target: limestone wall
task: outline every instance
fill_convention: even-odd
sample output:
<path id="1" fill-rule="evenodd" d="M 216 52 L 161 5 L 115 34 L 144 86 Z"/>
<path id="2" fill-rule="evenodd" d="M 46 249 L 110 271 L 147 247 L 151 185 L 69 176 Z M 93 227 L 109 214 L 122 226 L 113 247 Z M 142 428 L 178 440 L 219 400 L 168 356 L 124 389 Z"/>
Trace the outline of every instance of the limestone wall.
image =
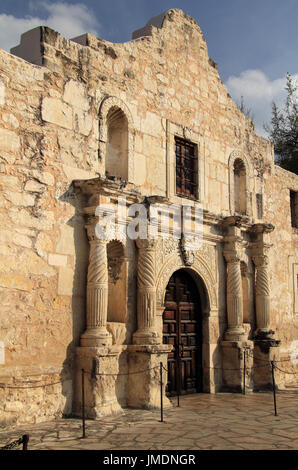
<path id="1" fill-rule="evenodd" d="M 159 25 L 147 28 L 150 34 L 123 44 L 113 44 L 88 34 L 71 42 L 49 28 L 41 27 L 39 33 L 26 34 L 23 40 L 40 37 L 40 56 L 23 59 L 0 50 L 0 187 L 2 227 L 0 233 L 0 283 L 1 309 L 0 338 L 2 349 L 0 369 L 0 384 L 14 387 L 28 382 L 36 387 L 31 389 L 0 388 L 0 421 L 5 422 L 45 419 L 59 413 L 70 414 L 72 407 L 74 353 L 85 323 L 85 290 L 89 248 L 84 226 L 82 198 L 75 190 L 71 182 L 105 175 L 106 123 L 109 106 L 119 107 L 127 117 L 128 135 L 128 180 L 144 195 L 167 195 L 171 201 L 180 203 L 182 199 L 176 197 L 174 181 L 175 172 L 174 135 L 185 137 L 197 143 L 199 159 L 199 198 L 205 209 L 222 217 L 233 213 L 233 190 L 232 169 L 235 158 L 241 158 L 245 163 L 248 213 L 252 224 L 257 218 L 256 192 L 263 195 L 263 220 L 277 226 L 272 235 L 271 281 L 272 291 L 272 324 L 283 343 L 284 355 L 288 354 L 290 346 L 297 337 L 297 313 L 294 304 L 294 297 L 297 232 L 291 227 L 288 187 L 298 191 L 297 177 L 274 167 L 272 145 L 267 141 L 253 133 L 253 123 L 243 115 L 232 101 L 220 79 L 216 65 L 209 57 L 205 40 L 197 23 L 180 10 L 169 10 Z M 135 305 L 130 297 L 128 318 L 135 316 Z M 22 56 L 22 48 L 16 48 L 13 52 Z M 223 292 L 223 284 L 219 282 L 218 289 Z"/>
<path id="2" fill-rule="evenodd" d="M 298 191 L 298 180 L 297 176 L 280 168 L 276 165 L 271 176 L 265 178 L 265 211 L 264 218 L 274 224 L 275 229 L 270 235 L 270 240 L 272 244 L 270 260 L 270 267 L 271 307 L 272 327 L 276 332 L 276 337 L 281 340 L 281 351 L 283 360 L 289 358 L 296 348 L 297 355 L 298 324 L 297 297 L 297 274 L 296 270 L 298 253 L 297 249 L 298 235 L 297 229 L 292 226 L 291 221 L 290 198 L 290 190 Z M 294 363 L 290 362 L 283 365 L 282 369 L 290 370 Z M 296 377 L 288 375 L 286 381 L 297 382 Z"/>

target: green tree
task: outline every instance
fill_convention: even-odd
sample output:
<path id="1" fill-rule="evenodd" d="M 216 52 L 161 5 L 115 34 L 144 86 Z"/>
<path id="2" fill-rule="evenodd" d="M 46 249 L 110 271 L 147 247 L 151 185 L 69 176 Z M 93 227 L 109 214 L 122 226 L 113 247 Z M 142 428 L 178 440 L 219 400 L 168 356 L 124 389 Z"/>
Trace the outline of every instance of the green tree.
<path id="1" fill-rule="evenodd" d="M 272 109 L 271 126 L 265 125 L 264 127 L 269 136 L 270 141 L 274 144 L 274 149 L 276 157 L 276 163 L 285 169 L 298 174 L 298 104 L 297 93 L 298 87 L 297 83 L 289 73 L 286 75 L 286 85 L 287 97 L 283 109 L 279 109 L 274 101 L 272 104 Z"/>

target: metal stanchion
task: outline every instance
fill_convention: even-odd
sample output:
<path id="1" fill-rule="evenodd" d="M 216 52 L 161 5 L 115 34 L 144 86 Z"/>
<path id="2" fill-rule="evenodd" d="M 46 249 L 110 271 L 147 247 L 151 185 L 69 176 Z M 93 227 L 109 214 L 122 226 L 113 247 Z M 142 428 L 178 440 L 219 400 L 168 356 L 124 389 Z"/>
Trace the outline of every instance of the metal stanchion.
<path id="1" fill-rule="evenodd" d="M 160 394 L 161 410 L 161 422 L 163 422 L 163 381 L 162 376 L 163 370 L 162 372 L 163 365 L 161 361 L 160 364 Z"/>
<path id="2" fill-rule="evenodd" d="M 277 416 L 277 412 L 276 397 L 275 379 L 274 372 L 275 367 L 274 362 L 275 361 L 271 361 L 272 371 L 272 380 L 273 390 L 274 404 L 275 416 Z"/>
<path id="3" fill-rule="evenodd" d="M 243 366 L 244 371 L 243 382 L 243 393 L 245 396 L 246 392 L 246 351 L 244 348 L 244 362 Z"/>
<path id="4" fill-rule="evenodd" d="M 28 434 L 24 434 L 26 435 L 23 435 L 22 440 L 23 445 L 22 450 L 26 450 L 24 451 L 28 450 L 29 435 Z"/>
<path id="5" fill-rule="evenodd" d="M 177 369 L 176 367 L 178 377 L 177 378 L 177 406 L 180 407 L 180 403 L 181 387 L 181 358 L 183 354 L 183 345 L 181 344 L 179 344 L 178 349 L 178 356 Z M 182 347 L 182 352 L 181 350 Z"/>
<path id="6" fill-rule="evenodd" d="M 177 379 L 177 406 L 180 407 L 180 361 L 178 361 L 176 371 L 178 372 L 176 373 Z"/>
<path id="7" fill-rule="evenodd" d="M 86 437 L 85 426 L 85 399 L 84 374 L 84 369 L 82 369 L 82 418 L 83 432 L 83 436 L 81 437 L 85 438 Z"/>

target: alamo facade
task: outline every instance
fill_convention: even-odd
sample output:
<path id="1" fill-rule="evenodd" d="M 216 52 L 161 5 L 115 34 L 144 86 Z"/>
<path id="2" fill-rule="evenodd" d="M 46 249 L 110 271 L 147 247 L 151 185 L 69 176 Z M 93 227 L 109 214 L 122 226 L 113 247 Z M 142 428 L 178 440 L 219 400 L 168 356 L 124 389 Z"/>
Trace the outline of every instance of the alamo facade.
<path id="1" fill-rule="evenodd" d="M 84 369 L 87 417 L 92 418 L 119 412 L 125 407 L 154 408 L 160 406 L 159 366 L 163 364 L 165 405 L 171 406 L 168 397 L 180 393 L 243 392 L 244 372 L 246 388 L 253 392 L 271 389 L 271 362 L 282 364 L 276 371 L 276 383 L 281 389 L 294 383 L 298 333 L 298 260 L 297 256 L 298 224 L 298 177 L 274 165 L 274 151 L 270 142 L 254 133 L 253 123 L 235 105 L 219 77 L 216 64 L 209 57 L 205 40 L 197 23 L 177 8 L 149 20 L 145 27 L 133 33 L 132 42 L 113 44 L 89 34 L 69 40 L 47 27 L 38 27 L 22 35 L 20 44 L 7 53 L 0 49 L 0 156 L 1 182 L 0 281 L 1 295 L 0 350 L 0 424 L 37 422 L 58 416 L 81 415 L 81 374 Z M 156 209 L 157 216 L 150 219 L 152 233 L 135 239 L 127 236 L 126 229 L 135 223 L 132 207 L 143 209 L 147 221 Z M 191 243 L 184 220 L 194 229 L 196 207 L 201 207 L 201 244 Z M 103 238 L 96 231 L 108 217 L 113 222 Z M 168 213 L 168 233 L 158 216 Z"/>

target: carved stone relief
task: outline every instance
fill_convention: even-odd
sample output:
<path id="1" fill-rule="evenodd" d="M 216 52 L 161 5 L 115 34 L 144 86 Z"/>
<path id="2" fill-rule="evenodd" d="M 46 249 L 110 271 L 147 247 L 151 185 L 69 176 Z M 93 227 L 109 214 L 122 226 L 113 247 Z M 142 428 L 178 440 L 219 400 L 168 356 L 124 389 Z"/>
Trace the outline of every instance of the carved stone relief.
<path id="1" fill-rule="evenodd" d="M 161 307 L 163 303 L 165 291 L 167 283 L 171 276 L 176 270 L 187 267 L 183 262 L 181 258 L 178 253 L 172 253 L 172 255 L 168 256 L 166 262 L 163 266 L 157 278 L 157 305 Z M 216 282 L 213 275 L 210 271 L 205 260 L 197 253 L 196 253 L 194 257 L 194 261 L 191 267 L 202 279 L 206 287 L 209 299 L 210 306 L 217 306 Z"/>

